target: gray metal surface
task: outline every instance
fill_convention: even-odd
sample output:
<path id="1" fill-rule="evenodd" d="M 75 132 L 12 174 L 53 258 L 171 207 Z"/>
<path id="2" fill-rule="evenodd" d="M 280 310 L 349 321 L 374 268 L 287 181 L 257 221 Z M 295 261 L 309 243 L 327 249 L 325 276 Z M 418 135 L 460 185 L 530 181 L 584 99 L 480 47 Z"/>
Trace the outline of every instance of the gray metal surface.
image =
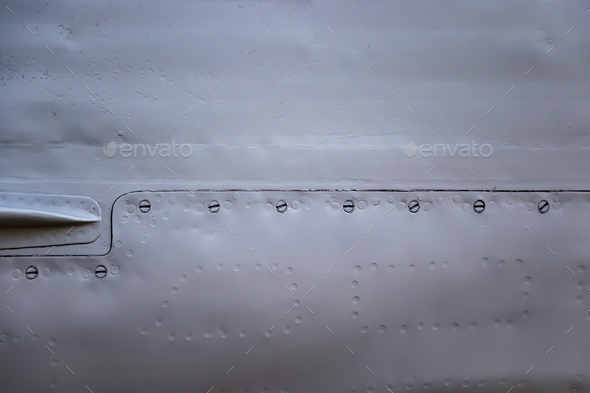
<path id="1" fill-rule="evenodd" d="M 26 194 L 33 202 L 0 201 L 0 392 L 283 392 L 399 392 L 409 390 L 440 392 L 587 392 L 590 376 L 588 245 L 590 186 L 589 166 L 590 8 L 588 1 L 352 1 L 222 2 L 137 0 L 87 2 L 7 0 L 0 10 L 0 195 Z M 60 227 L 62 223 L 80 220 L 80 212 L 60 205 L 65 199 L 91 202 L 94 223 Z M 211 214 L 207 206 L 216 199 L 220 211 Z M 479 199 L 486 204 L 483 213 L 474 212 Z M 548 201 L 547 212 L 538 206 L 542 200 Z"/>
<path id="2" fill-rule="evenodd" d="M 76 6 L 66 1 L 41 2 L 12 0 L 1 10 L 2 88 L 0 111 L 1 185 L 10 191 L 27 191 L 46 182 L 49 189 L 101 184 L 100 196 L 115 184 L 136 184 L 122 192 L 147 188 L 164 183 L 197 188 L 382 188 L 482 188 L 481 183 L 502 189 L 590 189 L 588 138 L 590 75 L 588 45 L 590 34 L 590 5 L 587 0 L 555 1 L 390 1 L 286 2 L 96 1 Z M 489 158 L 438 159 L 406 158 L 401 149 L 410 143 L 471 144 L 489 143 L 495 149 Z M 104 157 L 103 150 L 110 142 L 140 144 L 174 143 L 193 146 L 191 157 Z"/>
<path id="3" fill-rule="evenodd" d="M 0 361 L 5 391 L 44 391 L 54 384 L 59 391 L 146 391 L 249 392 L 351 391 L 400 392 L 412 388 L 431 391 L 499 392 L 504 391 L 586 391 L 590 373 L 587 256 L 587 236 L 590 219 L 590 193 L 382 192 L 139 192 L 122 195 L 113 206 L 113 247 L 105 257 L 54 258 L 50 257 L 5 259 L 0 267 L 1 287 L 10 289 L 1 312 Z M 31 264 L 44 273 L 30 281 L 21 274 Z M 100 264 L 109 270 L 105 278 L 95 278 L 93 271 Z M 472 210 L 477 199 L 485 202 L 485 210 L 479 214 Z M 544 215 L 537 210 L 542 199 L 550 203 Z M 216 214 L 206 208 L 214 200 L 221 206 Z M 146 199 L 150 211 L 141 213 L 137 206 Z M 351 214 L 342 207 L 348 199 L 355 204 Z M 414 214 L 408 209 L 415 199 L 420 209 Z M 286 212 L 276 211 L 280 201 L 286 201 Z"/>

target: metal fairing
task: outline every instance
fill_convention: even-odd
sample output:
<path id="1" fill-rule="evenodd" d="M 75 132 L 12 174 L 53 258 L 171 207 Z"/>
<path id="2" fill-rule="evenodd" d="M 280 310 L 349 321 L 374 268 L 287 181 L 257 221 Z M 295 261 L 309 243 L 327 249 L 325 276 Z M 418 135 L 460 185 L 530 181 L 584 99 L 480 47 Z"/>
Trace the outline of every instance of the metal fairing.
<path id="1" fill-rule="evenodd" d="M 71 244 L 90 243 L 96 240 L 101 232 L 101 212 L 99 204 L 90 198 L 75 196 L 47 195 L 11 193 L 0 193 L 0 249 L 5 255 L 15 249 L 48 246 L 61 246 Z"/>

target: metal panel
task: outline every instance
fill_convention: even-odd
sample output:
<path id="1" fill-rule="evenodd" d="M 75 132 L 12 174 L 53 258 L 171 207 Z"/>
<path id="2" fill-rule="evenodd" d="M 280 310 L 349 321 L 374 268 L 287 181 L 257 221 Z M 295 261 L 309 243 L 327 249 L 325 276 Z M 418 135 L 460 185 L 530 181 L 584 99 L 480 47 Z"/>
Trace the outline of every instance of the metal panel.
<path id="1" fill-rule="evenodd" d="M 423 0 L 367 1 L 221 1 L 97 0 L 77 6 L 66 0 L 44 1 L 8 0 L 0 13 L 2 57 L 0 111 L 2 162 L 0 166 L 0 189 L 26 192 L 42 183 L 54 193 L 78 184 L 104 184 L 100 197 L 113 185 L 135 181 L 141 185 L 123 191 L 137 190 L 175 180 L 213 188 L 382 188 L 483 188 L 482 181 L 493 189 L 589 189 L 590 75 L 588 45 L 590 26 L 588 0 L 550 1 L 433 1 Z M 406 158 L 402 147 L 411 144 L 490 144 L 494 150 L 489 158 Z M 191 157 L 167 157 L 138 153 L 137 157 L 105 156 L 103 149 L 111 144 L 189 144 L 193 149 Z"/>
<path id="2" fill-rule="evenodd" d="M 479 392 L 586 391 L 590 369 L 587 332 L 590 291 L 587 278 L 590 193 L 408 192 L 320 191 L 140 192 L 120 196 L 112 209 L 113 247 L 105 257 L 37 258 L 13 258 L 0 265 L 0 285 L 10 292 L 4 297 L 7 307 L 0 311 L 0 367 L 6 391 L 46 391 L 51 385 L 64 392 L 90 390 L 94 392 L 118 391 L 277 392 L 347 391 L 352 392 L 398 392 L 410 390 Z M 43 273 L 31 281 L 21 274 L 32 264 Z M 92 273 L 99 264 L 109 271 L 101 280 Z M 473 211 L 478 199 L 486 204 L 481 214 Z M 213 214 L 207 206 L 216 200 L 220 209 Z M 355 206 L 350 214 L 343 210 L 346 200 Z"/>

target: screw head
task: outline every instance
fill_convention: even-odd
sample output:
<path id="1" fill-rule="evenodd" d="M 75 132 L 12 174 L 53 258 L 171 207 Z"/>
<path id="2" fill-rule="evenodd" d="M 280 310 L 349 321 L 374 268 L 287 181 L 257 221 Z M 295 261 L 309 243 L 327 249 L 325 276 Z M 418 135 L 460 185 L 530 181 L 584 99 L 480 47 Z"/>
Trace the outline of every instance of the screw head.
<path id="1" fill-rule="evenodd" d="M 210 212 L 214 214 L 219 212 L 220 208 L 218 201 L 214 200 L 208 204 L 208 208 Z"/>
<path id="2" fill-rule="evenodd" d="M 413 213 L 417 213 L 420 208 L 419 202 L 417 200 L 413 200 L 409 202 L 408 207 L 410 212 Z"/>
<path id="3" fill-rule="evenodd" d="M 29 266 L 26 270 L 25 272 L 25 276 L 30 280 L 31 280 L 35 279 L 38 275 L 38 271 L 37 267 L 33 266 Z"/>
<path id="4" fill-rule="evenodd" d="M 284 213 L 287 209 L 287 203 L 283 200 L 281 200 L 277 202 L 276 206 L 276 210 L 280 213 Z"/>
<path id="5" fill-rule="evenodd" d="M 352 213 L 354 210 L 355 206 L 353 201 L 351 200 L 346 200 L 343 205 L 343 210 L 347 213 Z"/>
<path id="6" fill-rule="evenodd" d="M 149 201 L 147 200 L 143 200 L 139 202 L 139 209 L 142 213 L 146 213 L 150 211 L 151 207 L 151 205 Z"/>
<path id="7" fill-rule="evenodd" d="M 95 277 L 101 279 L 99 278 L 104 278 L 107 274 L 107 270 L 105 266 L 103 265 L 98 265 L 95 269 Z"/>
<path id="8" fill-rule="evenodd" d="M 485 209 L 485 202 L 482 200 L 478 200 L 474 203 L 473 207 L 474 211 L 479 214 L 483 212 Z"/>
<path id="9" fill-rule="evenodd" d="M 548 212 L 549 210 L 549 204 L 547 200 L 543 200 L 539 202 L 538 207 L 538 211 L 542 214 L 544 214 Z"/>

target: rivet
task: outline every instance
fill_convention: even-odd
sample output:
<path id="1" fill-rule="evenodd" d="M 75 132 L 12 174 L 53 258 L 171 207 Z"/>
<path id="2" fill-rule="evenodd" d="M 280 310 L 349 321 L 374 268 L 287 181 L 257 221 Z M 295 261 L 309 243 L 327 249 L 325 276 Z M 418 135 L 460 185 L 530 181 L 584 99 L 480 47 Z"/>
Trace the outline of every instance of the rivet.
<path id="1" fill-rule="evenodd" d="M 142 213 L 146 213 L 150 211 L 151 207 L 151 205 L 149 201 L 147 200 L 143 200 L 139 202 L 139 209 Z"/>
<path id="2" fill-rule="evenodd" d="M 214 200 L 210 202 L 207 207 L 208 207 L 209 211 L 214 214 L 218 212 L 220 210 L 220 206 L 218 202 L 219 201 Z"/>
<path id="3" fill-rule="evenodd" d="M 420 208 L 419 202 L 416 200 L 412 200 L 411 202 L 410 200 L 408 207 L 410 212 L 413 213 L 417 213 Z"/>
<path id="4" fill-rule="evenodd" d="M 283 200 L 281 200 L 277 202 L 276 206 L 276 210 L 280 213 L 284 213 L 287 209 L 287 203 Z"/>
<path id="5" fill-rule="evenodd" d="M 37 267 L 33 266 L 29 266 L 26 270 L 25 275 L 29 280 L 31 280 L 35 279 L 38 275 L 38 271 Z"/>
<path id="6" fill-rule="evenodd" d="M 348 200 L 344 202 L 343 206 L 343 210 L 347 213 L 352 213 L 354 210 L 354 203 L 352 200 Z"/>
<path id="7" fill-rule="evenodd" d="M 104 278 L 107 274 L 107 270 L 105 266 L 103 265 L 98 265 L 95 269 L 95 277 L 101 279 L 99 278 Z"/>
<path id="8" fill-rule="evenodd" d="M 549 209 L 549 205 L 548 201 L 544 200 L 543 199 L 540 203 L 539 201 L 538 210 L 541 214 L 543 214 L 547 213 Z"/>
<path id="9" fill-rule="evenodd" d="M 483 212 L 485 209 L 485 202 L 482 200 L 478 200 L 474 203 L 473 207 L 474 211 L 479 214 Z"/>

